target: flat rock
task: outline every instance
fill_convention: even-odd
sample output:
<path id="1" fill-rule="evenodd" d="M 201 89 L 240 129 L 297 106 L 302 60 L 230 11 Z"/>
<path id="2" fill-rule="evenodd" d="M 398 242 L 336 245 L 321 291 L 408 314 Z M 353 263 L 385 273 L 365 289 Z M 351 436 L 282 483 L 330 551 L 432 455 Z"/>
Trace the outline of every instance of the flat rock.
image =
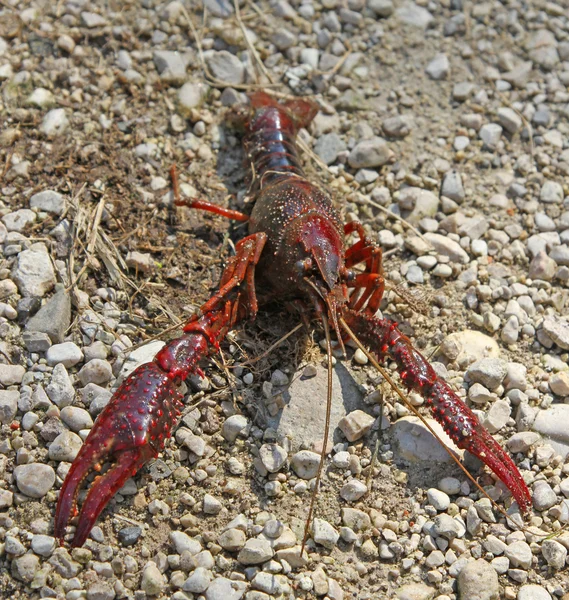
<path id="1" fill-rule="evenodd" d="M 323 440 L 326 409 L 327 375 L 326 369 L 318 364 L 315 368 L 316 372 L 315 376 L 307 378 L 292 376 L 292 383 L 283 394 L 285 406 L 276 416 L 267 418 L 269 426 L 276 430 L 281 435 L 288 437 L 291 441 L 292 449 L 296 450 L 308 440 L 314 441 Z M 361 405 L 362 396 L 356 383 L 342 363 L 338 362 L 333 371 L 332 403 L 330 431 L 328 443 L 336 443 L 342 441 L 341 433 L 336 428 L 341 419 Z"/>
<path id="2" fill-rule="evenodd" d="M 374 137 L 362 141 L 357 144 L 350 153 L 348 158 L 348 162 L 351 167 L 356 169 L 363 168 L 373 168 L 382 166 L 391 161 L 394 155 L 383 138 Z"/>
<path id="3" fill-rule="evenodd" d="M 433 19 L 433 15 L 426 9 L 412 2 L 406 2 L 395 11 L 398 20 L 407 25 L 425 29 L 429 26 Z"/>
<path id="4" fill-rule="evenodd" d="M 245 80 L 245 65 L 233 54 L 227 51 L 224 50 L 220 51 L 213 51 L 205 53 L 205 59 L 210 70 L 213 76 L 222 81 L 228 85 L 237 85 L 242 84 Z"/>
<path id="5" fill-rule="evenodd" d="M 453 463 L 452 459 L 447 452 L 419 418 L 412 416 L 399 418 L 392 427 L 392 437 L 396 443 L 395 455 L 414 464 L 423 461 L 445 463 Z M 458 450 L 452 441 L 437 422 L 432 419 L 426 418 L 429 424 L 441 439 L 445 446 L 460 458 L 463 452 Z"/>
<path id="6" fill-rule="evenodd" d="M 186 80 L 186 70 L 190 60 L 190 54 L 175 51 L 165 50 L 156 50 L 153 55 L 153 60 L 161 80 L 172 85 L 181 85 Z"/>
<path id="7" fill-rule="evenodd" d="M 18 254 L 17 261 L 12 271 L 12 276 L 17 285 L 19 290 L 22 295 L 28 297 L 37 296 L 42 297 L 54 287 L 56 281 L 54 269 L 46 248 L 43 244 L 34 244 L 30 249 L 22 251 Z"/>
<path id="8" fill-rule="evenodd" d="M 65 201 L 63 196 L 57 192 L 52 190 L 44 190 L 46 191 L 39 192 L 33 195 L 30 199 L 30 207 L 39 209 L 39 210 L 52 213 L 58 215 L 62 213 L 65 207 Z"/>
<path id="9" fill-rule="evenodd" d="M 34 498 L 41 498 L 46 495 L 48 491 L 52 488 L 55 482 L 55 471 L 51 466 L 40 463 L 31 463 L 24 465 L 19 465 L 14 470 L 14 475 L 18 489 L 27 496 Z"/>
<path id="10" fill-rule="evenodd" d="M 498 575 L 493 567 L 484 560 L 481 559 L 477 560 L 469 560 L 466 565 L 459 573 L 457 582 L 460 595 L 461 598 L 470 598 L 478 600 L 498 600 L 500 596 L 500 587 L 498 579 Z"/>
<path id="11" fill-rule="evenodd" d="M 492 338 L 481 332 L 473 330 L 463 330 L 463 331 L 450 334 L 445 339 L 441 345 L 439 352 L 443 354 L 449 359 L 454 361 L 462 355 L 470 357 L 475 360 L 479 360 L 486 357 L 500 357 L 500 349 L 496 341 Z"/>
<path id="12" fill-rule="evenodd" d="M 428 232 L 423 236 L 428 242 L 432 244 L 435 249 L 438 253 L 448 257 L 452 261 L 464 264 L 468 263 L 469 259 L 468 255 L 462 247 L 458 243 L 443 235 L 429 232 Z"/>
<path id="13" fill-rule="evenodd" d="M 400 207 L 404 212 L 403 215 L 407 222 L 416 225 L 425 217 L 434 217 L 438 210 L 440 202 L 439 198 L 431 191 L 416 187 L 411 186 L 401 189 L 399 192 L 398 203 Z"/>
<path id="14" fill-rule="evenodd" d="M 569 423 L 569 404 L 555 404 L 544 410 L 538 410 L 537 414 L 532 426 L 532 430 L 547 438 L 549 444 L 553 446 L 557 452 L 561 453 L 565 458 L 569 453 L 569 429 L 566 424 Z"/>
<path id="15" fill-rule="evenodd" d="M 543 330 L 551 340 L 561 348 L 565 350 L 569 350 L 569 321 L 550 315 L 543 320 L 542 327 Z"/>
<path id="16" fill-rule="evenodd" d="M 70 324 L 71 320 L 71 300 L 69 295 L 64 289 L 60 289 L 54 294 L 26 324 L 27 331 L 47 334 L 53 343 L 61 343 Z"/>
<path id="17" fill-rule="evenodd" d="M 395 591 L 395 596 L 397 600 L 432 600 L 436 594 L 436 589 L 421 583 L 410 583 L 402 586 Z"/>

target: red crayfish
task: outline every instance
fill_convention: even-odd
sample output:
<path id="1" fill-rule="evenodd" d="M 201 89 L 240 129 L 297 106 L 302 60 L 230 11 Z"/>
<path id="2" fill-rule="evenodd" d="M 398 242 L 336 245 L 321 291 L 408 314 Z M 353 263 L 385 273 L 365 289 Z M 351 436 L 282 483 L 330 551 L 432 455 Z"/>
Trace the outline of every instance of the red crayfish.
<path id="1" fill-rule="evenodd" d="M 329 322 L 341 343 L 354 334 L 379 360 L 388 358 L 396 362 L 403 384 L 421 395 L 441 425 L 459 448 L 467 450 L 489 466 L 509 489 L 523 513 L 531 509 L 531 496 L 514 462 L 467 407 L 390 319 L 376 317 L 384 290 L 381 249 L 370 240 L 359 222 L 343 224 L 328 195 L 305 178 L 297 153 L 296 136 L 299 129 L 308 126 L 319 109 L 314 102 L 300 98 L 280 103 L 263 91 L 250 94 L 250 104 L 238 113 L 244 129 L 244 147 L 253 171 L 250 195 L 255 201 L 250 216 L 196 200 L 186 204 L 237 220 L 248 221 L 249 235 L 236 244 L 236 254 L 228 260 L 218 290 L 185 325 L 182 335 L 166 344 L 151 362 L 139 366 L 122 384 L 97 419 L 67 475 L 60 493 L 55 520 L 55 536 L 62 540 L 69 519 L 76 514 L 77 492 L 91 471 L 100 471 L 104 462 L 113 463 L 107 472 L 95 478 L 82 505 L 72 545 L 81 547 L 106 504 L 124 483 L 160 452 L 175 427 L 183 405 L 178 385 L 191 374 L 200 373 L 199 361 L 217 349 L 229 331 L 244 318 L 255 318 L 259 304 L 279 297 L 311 306 L 328 331 Z M 358 240 L 348 247 L 345 238 L 354 233 Z"/>

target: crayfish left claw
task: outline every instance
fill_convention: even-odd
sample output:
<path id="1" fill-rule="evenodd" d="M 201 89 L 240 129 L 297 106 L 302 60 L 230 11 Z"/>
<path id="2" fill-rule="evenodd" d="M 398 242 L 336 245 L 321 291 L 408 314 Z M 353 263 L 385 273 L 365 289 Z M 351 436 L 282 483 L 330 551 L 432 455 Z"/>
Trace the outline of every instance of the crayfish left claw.
<path id="1" fill-rule="evenodd" d="M 526 484 L 514 463 L 508 454 L 496 441 L 485 428 L 478 424 L 467 439 L 463 439 L 458 445 L 462 449 L 466 450 L 475 456 L 493 471 L 509 490 L 523 514 L 528 514 L 532 506 L 532 499 Z"/>
<path id="2" fill-rule="evenodd" d="M 76 507 L 77 497 L 83 482 L 90 473 L 101 471 L 104 462 L 114 463 L 107 472 L 95 478 L 81 509 L 76 532 L 71 546 L 82 546 L 99 515 L 115 493 L 151 459 L 156 457 L 171 433 L 182 406 L 181 397 L 174 382 L 157 363 L 145 363 L 136 369 L 120 386 L 97 419 L 90 433 L 70 469 L 61 489 L 56 513 L 54 530 L 55 536 L 62 541 L 68 521 L 77 513 Z"/>

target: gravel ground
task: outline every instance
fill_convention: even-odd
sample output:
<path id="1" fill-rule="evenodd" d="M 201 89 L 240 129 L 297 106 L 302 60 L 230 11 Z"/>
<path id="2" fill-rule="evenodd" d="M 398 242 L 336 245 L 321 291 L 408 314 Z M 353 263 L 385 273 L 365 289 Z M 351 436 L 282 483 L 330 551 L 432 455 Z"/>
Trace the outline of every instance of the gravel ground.
<path id="1" fill-rule="evenodd" d="M 282 598 L 465 600 L 569 598 L 569 534 L 561 529 L 569 520 L 569 323 L 567 318 L 569 270 L 569 11 L 567 0 L 468 2 L 464 0 L 290 0 L 243 2 L 238 16 L 229 0 L 109 2 L 3 0 L 0 9 L 1 160 L 0 237 L 0 595 L 5 598 L 229 600 Z M 297 553 L 323 433 L 326 380 L 320 330 L 296 332 L 274 351 L 266 350 L 300 321 L 277 305 L 261 312 L 257 321 L 235 332 L 203 376 L 189 380 L 182 423 L 163 453 L 116 494 L 83 548 L 59 547 L 53 536 L 53 516 L 60 486 L 73 458 L 120 378 L 137 364 L 151 359 L 160 342 L 141 343 L 181 322 L 208 297 L 244 228 L 213 216 L 173 207 L 168 169 L 177 162 L 182 193 L 247 211 L 246 172 L 237 134 L 225 124 L 226 111 L 258 83 L 280 94 L 312 96 L 322 108 L 309 130 L 302 133 L 307 174 L 330 189 L 346 221 L 357 218 L 384 249 L 389 288 L 382 305 L 479 415 L 486 426 L 511 452 L 533 494 L 534 510 L 525 527 L 514 504 L 508 520 L 497 514 L 426 429 L 380 380 L 359 351 L 335 363 L 332 441 L 305 561 Z M 509 507 L 509 492 L 471 458 L 463 459 L 492 498 Z M 385 401 L 379 461 L 368 482 L 383 397 Z"/>

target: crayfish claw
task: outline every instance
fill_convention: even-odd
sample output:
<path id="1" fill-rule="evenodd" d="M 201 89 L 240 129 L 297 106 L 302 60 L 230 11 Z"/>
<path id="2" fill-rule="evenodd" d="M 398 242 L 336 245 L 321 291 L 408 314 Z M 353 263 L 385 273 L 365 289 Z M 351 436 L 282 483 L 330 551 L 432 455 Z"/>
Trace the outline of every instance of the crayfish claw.
<path id="1" fill-rule="evenodd" d="M 171 433 L 182 406 L 181 397 L 175 384 L 165 371 L 156 363 L 145 363 L 139 367 L 123 382 L 99 416 L 73 463 L 61 488 L 56 512 L 54 529 L 55 537 L 63 541 L 66 526 L 76 513 L 77 498 L 82 485 L 89 473 L 101 471 L 103 463 L 112 463 L 108 471 L 96 477 L 90 487 L 80 512 L 76 532 L 71 546 L 79 546 L 83 544 L 101 512 L 116 492 L 150 460 L 158 455 Z"/>
<path id="2" fill-rule="evenodd" d="M 76 529 L 71 545 L 76 548 L 83 545 L 100 514 L 110 500 L 129 478 L 135 475 L 153 455 L 148 456 L 148 446 L 146 452 L 142 449 L 135 449 L 120 453 L 116 461 L 104 475 L 97 476 L 90 487 L 86 498 L 81 509 Z"/>
<path id="3" fill-rule="evenodd" d="M 459 447 L 466 450 L 475 456 L 491 469 L 504 484 L 508 488 L 523 514 L 529 513 L 532 507 L 532 499 L 526 484 L 516 466 L 509 455 L 488 432 L 485 428 L 478 424 L 473 429 L 468 439 L 463 440 Z"/>

